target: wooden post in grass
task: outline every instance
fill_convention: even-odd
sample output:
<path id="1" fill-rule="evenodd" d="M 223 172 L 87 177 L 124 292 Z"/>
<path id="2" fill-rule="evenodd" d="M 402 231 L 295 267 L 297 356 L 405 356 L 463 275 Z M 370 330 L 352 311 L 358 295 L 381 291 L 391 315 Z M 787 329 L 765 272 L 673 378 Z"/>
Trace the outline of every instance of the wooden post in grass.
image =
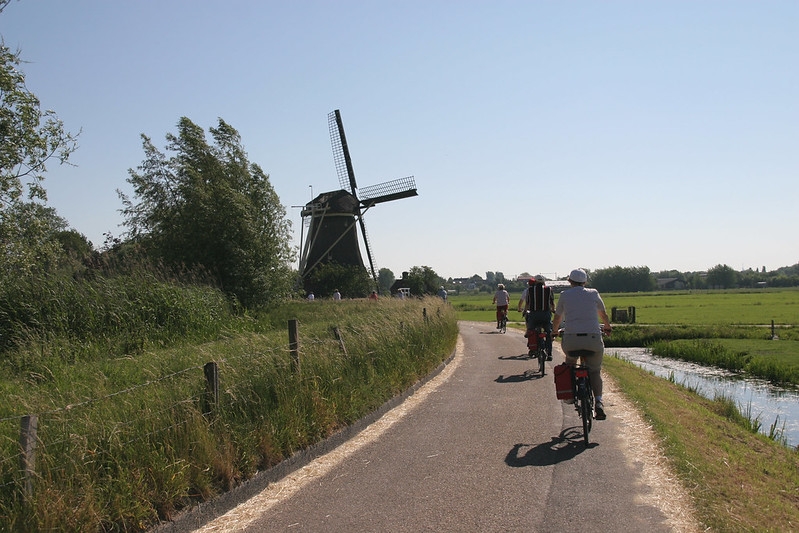
<path id="1" fill-rule="evenodd" d="M 345 354 L 345 355 L 349 355 L 347 353 L 346 347 L 344 343 L 343 337 L 340 330 L 338 326 L 335 326 L 333 329 L 336 339 L 338 340 L 341 352 Z"/>
<path id="2" fill-rule="evenodd" d="M 423 318 L 425 323 L 429 322 L 428 321 L 427 313 L 427 309 L 425 308 L 423 308 Z"/>
<path id="3" fill-rule="evenodd" d="M 22 417 L 21 422 L 20 444 L 21 452 L 20 466 L 24 477 L 23 494 L 25 501 L 30 501 L 33 495 L 33 477 L 35 474 L 35 453 L 37 441 L 38 418 L 37 415 L 27 415 Z"/>
<path id="4" fill-rule="evenodd" d="M 217 409 L 219 398 L 219 376 L 217 363 L 213 362 L 209 362 L 204 365 L 204 373 L 206 381 L 206 390 L 203 403 L 203 414 L 207 416 L 213 413 L 213 411 Z"/>
<path id="5" fill-rule="evenodd" d="M 299 340 L 298 335 L 298 323 L 297 319 L 290 319 L 288 322 L 289 345 L 291 357 L 291 364 L 292 372 L 296 373 L 300 372 Z"/>

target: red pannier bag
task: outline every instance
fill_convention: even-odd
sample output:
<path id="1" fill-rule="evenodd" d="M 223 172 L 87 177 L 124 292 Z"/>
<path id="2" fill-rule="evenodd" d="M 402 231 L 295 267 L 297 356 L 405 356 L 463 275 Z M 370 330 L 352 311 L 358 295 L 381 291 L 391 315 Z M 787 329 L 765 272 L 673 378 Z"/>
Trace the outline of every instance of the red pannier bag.
<path id="1" fill-rule="evenodd" d="M 554 366 L 554 378 L 556 389 L 556 395 L 559 400 L 573 399 L 574 395 L 573 392 L 571 370 L 571 366 L 564 363 Z"/>
<path id="2" fill-rule="evenodd" d="M 535 351 L 538 349 L 538 343 L 537 345 L 538 340 L 537 335 L 535 331 L 530 331 L 527 340 L 527 344 L 528 350 Z"/>

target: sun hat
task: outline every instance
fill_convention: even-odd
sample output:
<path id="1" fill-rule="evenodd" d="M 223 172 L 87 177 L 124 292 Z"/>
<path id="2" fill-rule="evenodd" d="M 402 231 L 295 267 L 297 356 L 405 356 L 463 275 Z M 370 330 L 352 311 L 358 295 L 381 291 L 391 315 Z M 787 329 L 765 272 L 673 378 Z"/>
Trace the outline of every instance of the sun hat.
<path id="1" fill-rule="evenodd" d="M 580 269 L 575 269 L 570 272 L 569 276 L 569 280 L 578 283 L 585 283 L 587 280 L 587 275 L 584 270 Z"/>

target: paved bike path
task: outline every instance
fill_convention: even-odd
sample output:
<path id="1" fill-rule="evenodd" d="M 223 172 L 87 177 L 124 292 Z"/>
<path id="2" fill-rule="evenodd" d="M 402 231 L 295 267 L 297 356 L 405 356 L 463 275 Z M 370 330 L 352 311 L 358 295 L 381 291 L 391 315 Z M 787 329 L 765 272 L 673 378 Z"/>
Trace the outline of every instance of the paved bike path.
<path id="1" fill-rule="evenodd" d="M 563 354 L 557 351 L 543 378 L 524 375 L 538 364 L 526 357 L 525 340 L 518 330 L 499 335 L 490 323 L 461 322 L 458 350 L 447 369 L 372 426 L 331 454 L 267 488 L 263 493 L 197 531 L 207 532 L 236 531 L 258 532 L 277 531 L 380 531 L 403 532 L 432 531 L 527 531 L 558 532 L 587 528 L 593 531 L 672 531 L 664 514 L 653 503 L 640 463 L 626 453 L 619 432 L 629 431 L 614 413 L 613 395 L 604 395 L 608 420 L 594 422 L 589 448 L 583 445 L 581 424 L 573 407 L 564 405 L 555 398 L 552 365 L 563 361 Z"/>

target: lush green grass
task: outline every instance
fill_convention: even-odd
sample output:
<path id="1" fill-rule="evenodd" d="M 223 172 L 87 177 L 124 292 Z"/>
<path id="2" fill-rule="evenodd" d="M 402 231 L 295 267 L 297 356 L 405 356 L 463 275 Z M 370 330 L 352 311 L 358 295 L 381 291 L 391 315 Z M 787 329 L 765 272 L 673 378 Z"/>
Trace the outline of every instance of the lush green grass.
<path id="1" fill-rule="evenodd" d="M 702 339 L 693 340 L 658 341 L 651 345 L 652 352 L 660 356 L 686 360 L 736 371 L 742 371 L 778 383 L 786 383 L 799 384 L 799 341 L 742 339 Z"/>
<path id="2" fill-rule="evenodd" d="M 636 308 L 636 322 L 643 324 L 722 325 L 770 325 L 773 320 L 778 325 L 788 325 L 799 326 L 799 288 L 779 289 L 729 290 L 709 291 L 638 293 L 630 294 L 626 293 L 602 294 L 608 311 L 613 307 L 624 309 L 631 306 Z"/>
<path id="3" fill-rule="evenodd" d="M 605 340 L 606 346 L 647 346 L 660 355 L 745 371 L 775 382 L 799 383 L 799 290 L 792 288 L 735 291 L 672 292 L 602 295 L 609 312 L 612 306 L 621 308 L 636 306 L 636 324 L 616 324 L 612 335 Z M 491 322 L 495 321 L 495 307 L 492 303 L 492 295 L 485 293 L 452 296 L 450 300 L 457 311 L 459 319 Z M 511 295 L 510 327 L 522 328 L 521 316 L 515 308 L 521 294 Z M 774 332 L 780 340 L 772 340 L 771 319 L 775 322 Z M 763 318 L 767 309 L 771 318 Z"/>
<path id="4" fill-rule="evenodd" d="M 649 293 L 620 293 L 602 294 L 608 313 L 615 307 L 622 309 L 636 307 L 636 320 L 637 324 L 706 326 L 721 325 L 770 325 L 772 320 L 778 325 L 799 326 L 799 288 L 776 289 L 700 291 L 688 292 L 669 291 Z M 457 311 L 460 320 L 490 321 L 495 319 L 495 307 L 492 303 L 493 293 L 451 295 L 450 300 Z M 521 293 L 511 294 L 511 306 L 510 319 L 521 321 L 521 316 L 515 309 Z"/>
<path id="5" fill-rule="evenodd" d="M 0 377 L 0 531 L 139 531 L 195 500 L 206 500 L 362 417 L 427 374 L 451 352 L 458 332 L 453 308 L 434 298 L 425 300 L 329 301 L 287 303 L 263 315 L 250 317 L 249 327 L 201 344 L 140 351 L 135 356 L 88 358 L 75 364 L 56 357 L 39 358 L 36 365 L 22 364 L 15 374 Z M 33 499 L 27 502 L 21 496 L 18 441 L 21 415 L 37 414 L 40 420 Z M 207 401 L 202 367 L 213 360 L 219 366 L 220 398 L 210 414 L 203 415 Z M 288 346 L 287 320 L 298 319 L 300 370 L 295 372 Z M 341 331 L 345 353 L 332 331 L 335 326 Z"/>
<path id="6" fill-rule="evenodd" d="M 756 433 L 756 428 L 726 399 L 708 400 L 685 388 L 647 373 L 631 363 L 608 356 L 603 367 L 617 381 L 624 394 L 634 402 L 651 424 L 670 463 L 691 496 L 699 518 L 710 531 L 788 531 L 796 529 L 799 519 L 799 453 Z"/>

